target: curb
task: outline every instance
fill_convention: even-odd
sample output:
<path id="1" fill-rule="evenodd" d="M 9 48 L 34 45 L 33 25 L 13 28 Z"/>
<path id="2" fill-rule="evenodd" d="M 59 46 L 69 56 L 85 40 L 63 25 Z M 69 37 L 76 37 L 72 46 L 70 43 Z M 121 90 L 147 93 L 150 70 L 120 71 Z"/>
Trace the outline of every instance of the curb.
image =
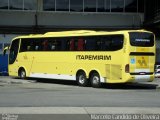
<path id="1" fill-rule="evenodd" d="M 0 107 L 0 114 L 8 114 L 6 113 L 15 114 L 160 114 L 160 108 L 157 107 L 153 107 L 152 109 L 148 107 Z"/>

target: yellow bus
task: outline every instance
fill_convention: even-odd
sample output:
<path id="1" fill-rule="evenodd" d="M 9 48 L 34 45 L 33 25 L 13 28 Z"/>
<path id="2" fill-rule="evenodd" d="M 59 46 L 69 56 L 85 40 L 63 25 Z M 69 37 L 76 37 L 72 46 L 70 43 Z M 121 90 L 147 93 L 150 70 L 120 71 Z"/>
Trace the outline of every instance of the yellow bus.
<path id="1" fill-rule="evenodd" d="M 153 33 L 149 31 L 143 30 L 126 30 L 109 32 L 105 31 L 79 30 L 73 31 L 49 32 L 44 34 L 23 36 L 17 37 L 13 39 L 10 47 L 9 62 L 9 75 L 19 77 L 23 79 L 28 77 L 35 78 L 41 78 L 65 80 L 75 80 L 81 86 L 86 86 L 90 84 L 94 87 L 100 87 L 102 83 L 123 83 L 134 82 L 153 81 L 154 77 L 155 53 L 155 37 Z"/>

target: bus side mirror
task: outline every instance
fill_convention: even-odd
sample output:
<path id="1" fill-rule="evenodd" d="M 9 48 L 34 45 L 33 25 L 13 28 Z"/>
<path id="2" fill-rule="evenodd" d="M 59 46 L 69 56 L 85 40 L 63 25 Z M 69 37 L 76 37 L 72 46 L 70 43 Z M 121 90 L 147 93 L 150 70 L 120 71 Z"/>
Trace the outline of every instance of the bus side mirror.
<path id="1" fill-rule="evenodd" d="M 7 51 L 9 50 L 9 47 L 5 47 L 3 51 L 3 56 L 5 56 Z"/>

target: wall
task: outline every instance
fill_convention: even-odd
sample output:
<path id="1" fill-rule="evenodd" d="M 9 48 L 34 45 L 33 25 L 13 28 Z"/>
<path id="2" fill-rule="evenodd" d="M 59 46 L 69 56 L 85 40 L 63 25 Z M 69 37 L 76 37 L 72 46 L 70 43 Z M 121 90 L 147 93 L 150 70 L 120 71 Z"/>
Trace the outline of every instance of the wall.
<path id="1" fill-rule="evenodd" d="M 143 15 L 144 17 L 143 13 L 85 13 L 61 12 L 37 12 L 36 14 L 36 11 L 1 11 L 0 14 L 0 16 L 4 16 L 0 19 L 0 26 L 7 26 L 26 27 L 35 26 L 36 24 L 40 26 L 47 27 L 60 28 L 58 27 L 65 28 L 73 28 L 77 27 L 86 28 L 90 27 L 91 28 L 125 28 L 140 27 L 143 23 L 144 20 Z M 36 17 L 37 15 L 37 19 Z"/>

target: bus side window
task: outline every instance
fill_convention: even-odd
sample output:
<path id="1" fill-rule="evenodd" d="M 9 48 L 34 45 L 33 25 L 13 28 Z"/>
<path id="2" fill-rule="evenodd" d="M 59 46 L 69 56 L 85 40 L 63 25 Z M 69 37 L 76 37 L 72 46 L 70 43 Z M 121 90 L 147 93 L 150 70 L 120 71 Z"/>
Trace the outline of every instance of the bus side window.
<path id="1" fill-rule="evenodd" d="M 110 51 L 112 47 L 112 38 L 109 36 L 107 36 L 103 38 L 103 42 L 104 42 L 103 46 L 103 50 L 106 51 Z"/>
<path id="2" fill-rule="evenodd" d="M 51 45 L 51 50 L 54 51 L 56 47 L 54 46 L 56 45 Z"/>
<path id="3" fill-rule="evenodd" d="M 71 39 L 70 42 L 70 51 L 73 51 L 75 47 L 74 39 Z"/>
<path id="4" fill-rule="evenodd" d="M 35 47 L 36 52 L 37 51 L 39 50 L 39 46 L 37 44 Z"/>
<path id="5" fill-rule="evenodd" d="M 31 40 L 30 46 L 31 46 L 29 51 L 35 51 L 35 44 L 33 39 L 33 41 Z"/>
<path id="6" fill-rule="evenodd" d="M 101 37 L 101 50 L 104 51 L 105 49 L 105 42 L 103 37 Z"/>
<path id="7" fill-rule="evenodd" d="M 109 51 L 110 51 L 111 47 L 112 47 L 111 42 L 113 41 L 109 40 L 105 40 L 107 41 L 103 41 L 105 42 L 104 45 L 104 47 L 105 45 L 104 50 Z"/>
<path id="8" fill-rule="evenodd" d="M 51 51 L 55 51 L 56 49 L 56 43 L 57 45 L 56 40 L 52 40 L 49 45 L 50 45 L 50 49 Z"/>
<path id="9" fill-rule="evenodd" d="M 47 51 L 48 49 L 48 40 L 44 40 L 42 43 L 43 49 L 43 51 Z"/>
<path id="10" fill-rule="evenodd" d="M 84 49 L 85 41 L 82 39 L 78 39 L 78 44 L 77 48 L 78 46 L 77 50 L 79 51 L 83 51 Z"/>
<path id="11" fill-rule="evenodd" d="M 21 41 L 20 52 L 25 52 L 30 50 L 29 46 L 30 47 L 31 47 L 30 43 L 28 39 L 21 39 Z"/>
<path id="12" fill-rule="evenodd" d="M 50 50 L 52 51 L 61 50 L 61 41 L 59 40 L 53 40 L 53 42 L 50 42 L 49 47 L 50 45 Z"/>
<path id="13" fill-rule="evenodd" d="M 27 46 L 27 51 L 30 51 L 31 50 L 31 46 Z"/>
<path id="14" fill-rule="evenodd" d="M 68 47 L 67 40 L 60 40 L 61 44 L 60 48 L 61 46 L 60 50 L 63 51 L 69 50 L 68 49 L 67 45 Z"/>
<path id="15" fill-rule="evenodd" d="M 96 41 L 92 39 L 94 38 L 87 38 L 86 36 L 85 40 L 86 38 L 85 43 L 85 50 L 88 51 L 95 51 L 96 47 Z"/>
<path id="16" fill-rule="evenodd" d="M 102 47 L 102 45 L 101 40 L 97 39 L 96 42 L 96 49 L 97 51 L 101 51 Z"/>
<path id="17" fill-rule="evenodd" d="M 58 40 L 57 39 L 56 50 L 60 51 L 61 49 L 61 42 L 62 41 Z"/>
<path id="18" fill-rule="evenodd" d="M 113 49 L 111 50 L 118 50 L 123 48 L 123 41 L 124 37 L 121 35 L 115 35 L 117 36 L 113 36 L 112 39 L 112 45 Z"/>

